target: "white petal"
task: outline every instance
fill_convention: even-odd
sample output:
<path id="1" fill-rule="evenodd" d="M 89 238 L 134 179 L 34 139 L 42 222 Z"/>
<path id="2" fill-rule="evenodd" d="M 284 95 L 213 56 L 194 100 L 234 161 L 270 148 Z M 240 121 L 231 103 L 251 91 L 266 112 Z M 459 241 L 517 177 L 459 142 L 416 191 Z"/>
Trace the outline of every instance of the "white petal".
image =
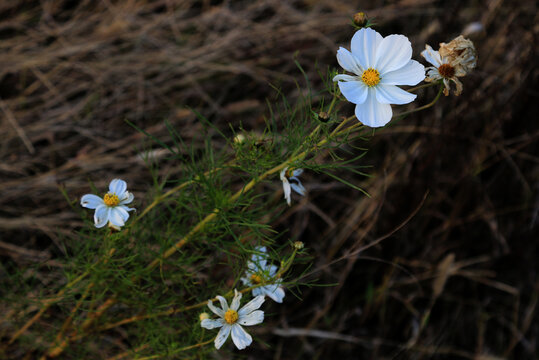
<path id="1" fill-rule="evenodd" d="M 238 311 L 238 315 L 241 317 L 246 315 L 258 309 L 262 304 L 265 300 L 264 296 L 258 296 L 249 302 Z"/>
<path id="2" fill-rule="evenodd" d="M 262 323 L 264 319 L 264 312 L 261 310 L 256 310 L 249 314 L 242 317 L 238 320 L 238 323 L 242 325 L 249 326 L 256 325 Z"/>
<path id="3" fill-rule="evenodd" d="M 237 348 L 240 350 L 244 349 L 252 343 L 252 338 L 240 325 L 236 324 L 232 326 L 232 339 Z"/>
<path id="4" fill-rule="evenodd" d="M 296 177 L 301 175 L 304 171 L 304 170 L 300 168 L 301 169 L 296 169 L 292 171 L 292 177 Z"/>
<path id="5" fill-rule="evenodd" d="M 364 70 L 360 64 L 359 60 L 349 51 L 341 46 L 337 52 L 337 59 L 340 66 L 347 71 L 353 73 L 357 75 L 361 75 Z"/>
<path id="6" fill-rule="evenodd" d="M 338 83 L 340 91 L 349 102 L 356 104 L 360 104 L 364 102 L 366 98 L 367 94 L 368 87 L 361 81 L 351 81 L 347 82 L 340 82 Z"/>
<path id="7" fill-rule="evenodd" d="M 283 181 L 283 187 L 284 197 L 286 200 L 288 205 L 290 206 L 291 204 L 291 197 L 290 199 L 291 191 L 291 187 L 288 181 L 288 179 L 284 178 Z"/>
<path id="8" fill-rule="evenodd" d="M 334 75 L 333 82 L 338 81 L 356 81 L 358 80 L 357 76 L 353 76 L 345 74 L 339 74 L 335 76 Z"/>
<path id="9" fill-rule="evenodd" d="M 262 246 L 263 247 L 258 247 L 254 250 L 260 253 L 256 254 L 252 254 L 251 260 L 248 264 L 248 267 L 256 272 L 261 271 L 259 270 L 264 270 L 266 266 L 268 256 L 266 252 L 266 247 Z"/>
<path id="10" fill-rule="evenodd" d="M 410 60 L 408 64 L 401 68 L 397 70 L 385 73 L 381 79 L 380 84 L 393 85 L 415 85 L 424 80 L 425 78 L 425 69 L 423 65 L 418 62 L 414 60 Z"/>
<path id="11" fill-rule="evenodd" d="M 207 304 L 210 310 L 215 314 L 222 318 L 224 317 L 225 311 L 225 310 L 220 309 L 213 305 L 213 302 L 210 300 L 208 300 L 208 304 Z M 228 305 L 227 306 L 228 308 Z"/>
<path id="12" fill-rule="evenodd" d="M 375 57 L 378 47 L 384 38 L 379 33 L 374 30 L 370 28 L 363 28 L 355 33 L 351 41 L 351 48 L 352 54 L 356 56 L 361 64 L 365 70 L 370 67 L 374 66 Z"/>
<path id="13" fill-rule="evenodd" d="M 248 286 L 249 287 L 253 285 L 250 280 L 249 277 L 242 277 L 241 279 L 240 277 L 240 279 L 244 285 Z M 248 273 L 246 273 L 247 276 L 250 274 Z"/>
<path id="14" fill-rule="evenodd" d="M 374 90 L 370 89 L 369 94 L 365 103 L 356 106 L 355 110 L 355 114 L 359 121 L 365 125 L 371 127 L 380 127 L 385 125 L 391 120 L 392 114 L 391 106 L 389 104 L 385 104 L 379 103 L 376 99 L 376 95 L 374 94 Z"/>
<path id="15" fill-rule="evenodd" d="M 81 197 L 81 206 L 91 209 L 95 209 L 99 206 L 104 204 L 104 203 L 103 199 L 95 195 L 91 194 L 87 194 Z"/>
<path id="16" fill-rule="evenodd" d="M 96 208 L 94 215 L 94 219 L 95 227 L 100 228 L 104 226 L 108 223 L 109 218 L 109 214 L 110 208 L 105 205 L 101 205 Z"/>
<path id="17" fill-rule="evenodd" d="M 286 172 L 288 168 L 289 167 L 285 167 L 280 173 L 280 177 L 281 181 L 285 181 L 286 179 Z"/>
<path id="18" fill-rule="evenodd" d="M 276 274 L 278 267 L 274 265 L 271 265 L 269 268 L 269 276 L 272 277 Z"/>
<path id="19" fill-rule="evenodd" d="M 283 288 L 277 285 L 270 285 L 272 286 L 268 286 L 264 287 L 266 288 L 265 294 L 273 300 L 278 303 L 282 303 L 285 293 Z"/>
<path id="20" fill-rule="evenodd" d="M 124 205 L 119 205 L 114 208 L 121 208 L 127 212 L 129 211 L 133 211 L 137 210 L 135 208 L 131 208 Z"/>
<path id="21" fill-rule="evenodd" d="M 123 208 L 116 207 L 110 209 L 110 213 L 109 220 L 113 225 L 120 227 L 125 225 L 125 221 L 128 219 L 129 215 Z"/>
<path id="22" fill-rule="evenodd" d="M 380 85 L 376 87 L 375 93 L 377 101 L 383 104 L 406 104 L 411 102 L 418 96 L 408 92 L 394 85 Z"/>
<path id="23" fill-rule="evenodd" d="M 223 309 L 223 314 L 229 309 L 228 304 L 225 298 L 219 295 L 216 297 L 220 303 L 221 305 L 222 311 Z"/>
<path id="24" fill-rule="evenodd" d="M 242 293 L 238 292 L 235 288 L 234 290 L 235 294 L 230 306 L 231 309 L 235 311 L 237 311 L 239 307 L 241 301 L 242 295 Z"/>
<path id="25" fill-rule="evenodd" d="M 131 193 L 127 191 L 125 191 L 122 198 L 120 200 L 119 205 L 125 205 L 131 203 L 134 199 L 134 195 Z"/>
<path id="26" fill-rule="evenodd" d="M 220 348 L 224 343 L 228 337 L 230 333 L 232 328 L 229 324 L 225 324 L 220 330 L 214 342 L 216 349 L 220 349 Z"/>
<path id="27" fill-rule="evenodd" d="M 392 71 L 402 68 L 411 60 L 412 52 L 411 42 L 403 35 L 389 35 L 383 39 L 378 48 L 376 53 L 375 68 L 380 72 L 382 76 L 386 73 Z"/>
<path id="28" fill-rule="evenodd" d="M 293 183 L 290 183 L 292 189 L 297 193 L 303 196 L 305 195 L 306 190 L 300 181 L 296 179 L 298 182 L 297 184 L 292 182 Z"/>
<path id="29" fill-rule="evenodd" d="M 442 61 L 439 52 L 432 49 L 431 45 L 427 45 L 425 46 L 426 50 L 422 51 L 421 54 L 425 59 L 427 61 L 431 64 L 435 66 L 437 69 L 442 63 Z"/>
<path id="30" fill-rule="evenodd" d="M 224 320 L 222 319 L 215 319 L 217 320 L 209 319 L 205 319 L 201 321 L 201 325 L 203 328 L 210 329 L 218 328 L 223 326 L 224 324 Z"/>
<path id="31" fill-rule="evenodd" d="M 262 296 L 264 295 L 264 291 L 263 291 L 262 287 L 257 287 L 252 290 L 252 295 L 256 297 L 257 296 Z"/>
<path id="32" fill-rule="evenodd" d="M 110 182 L 109 187 L 109 191 L 119 196 L 119 197 L 123 195 L 126 190 L 127 186 L 126 182 L 120 179 L 114 179 Z"/>

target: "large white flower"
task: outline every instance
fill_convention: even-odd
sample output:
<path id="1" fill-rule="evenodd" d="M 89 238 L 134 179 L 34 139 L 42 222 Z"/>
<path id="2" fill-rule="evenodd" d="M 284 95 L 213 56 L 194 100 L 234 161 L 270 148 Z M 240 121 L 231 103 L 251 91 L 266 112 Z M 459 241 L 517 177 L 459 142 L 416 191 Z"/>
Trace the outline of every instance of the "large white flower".
<path id="1" fill-rule="evenodd" d="M 81 199 L 81 206 L 91 209 L 95 209 L 94 217 L 95 227 L 100 228 L 107 224 L 111 227 L 117 230 L 126 223 L 129 217 L 129 212 L 136 209 L 125 206 L 133 201 L 134 195 L 126 190 L 127 186 L 126 182 L 120 179 L 113 179 L 109 185 L 109 192 L 102 198 L 92 194 L 86 194 Z"/>
<path id="2" fill-rule="evenodd" d="M 248 263 L 248 268 L 243 278 L 241 279 L 245 286 L 255 286 L 264 283 L 269 283 L 268 285 L 260 286 L 253 289 L 252 292 L 253 296 L 266 295 L 276 302 L 282 303 L 285 294 L 284 289 L 279 285 L 282 283 L 282 279 L 274 279 L 277 272 L 278 267 L 267 263 L 269 257 L 266 251 L 266 247 L 262 246 L 255 249 L 258 253 L 252 255 L 251 259 Z"/>
<path id="3" fill-rule="evenodd" d="M 257 296 L 240 309 L 238 311 L 242 294 L 235 289 L 235 295 L 229 307 L 225 298 L 221 296 L 217 296 L 222 308 L 215 307 L 210 299 L 208 301 L 208 306 L 213 313 L 220 317 L 217 319 L 202 319 L 201 326 L 207 329 L 221 328 L 214 342 L 216 349 L 220 349 L 230 334 L 234 343 L 238 349 L 242 350 L 252 343 L 252 337 L 245 331 L 241 325 L 248 326 L 256 325 L 262 323 L 264 319 L 264 312 L 261 310 L 257 310 L 265 300 L 264 296 Z"/>
<path id="4" fill-rule="evenodd" d="M 352 103 L 356 104 L 355 114 L 359 121 L 370 127 L 382 127 L 391 120 L 392 114 L 391 104 L 406 104 L 412 102 L 417 96 L 401 89 L 396 85 L 416 85 L 425 78 L 425 69 L 418 61 L 411 60 L 412 52 L 411 42 L 404 35 L 390 35 L 384 38 L 377 32 L 369 28 L 363 28 L 355 33 L 351 41 L 351 52 L 341 47 L 337 53 L 337 59 L 340 65 L 347 71 L 355 75 L 349 75 L 341 74 L 334 77 L 332 81 L 339 81 L 338 85 L 345 98 Z"/>
<path id="5" fill-rule="evenodd" d="M 280 173 L 280 178 L 283 183 L 283 187 L 284 197 L 290 207 L 291 203 L 291 191 L 292 189 L 297 193 L 304 196 L 306 191 L 304 187 L 298 177 L 300 175 L 303 173 L 303 169 L 296 169 L 292 171 L 288 171 L 288 167 L 285 167 Z"/>

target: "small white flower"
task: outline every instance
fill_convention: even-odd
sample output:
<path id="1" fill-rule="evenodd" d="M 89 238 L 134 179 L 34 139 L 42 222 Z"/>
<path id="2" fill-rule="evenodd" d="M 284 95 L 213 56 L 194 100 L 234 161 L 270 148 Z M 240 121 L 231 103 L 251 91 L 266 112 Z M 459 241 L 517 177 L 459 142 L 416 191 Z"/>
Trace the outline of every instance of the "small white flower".
<path id="1" fill-rule="evenodd" d="M 297 193 L 303 196 L 305 195 L 306 191 L 304 187 L 298 177 L 300 175 L 303 173 L 303 169 L 296 169 L 292 171 L 288 171 L 288 166 L 280 172 L 280 178 L 283 183 L 284 198 L 286 199 L 288 205 L 291 206 L 291 188 Z M 289 180 L 293 180 L 292 184 Z"/>
<path id="2" fill-rule="evenodd" d="M 425 79 L 425 67 L 415 60 L 411 60 L 412 52 L 411 42 L 404 35 L 390 35 L 384 38 L 377 32 L 370 28 L 363 28 L 355 33 L 351 41 L 351 52 L 341 47 L 337 53 L 337 60 L 343 69 L 355 75 L 340 74 L 334 77 L 332 81 L 337 81 L 341 92 L 347 100 L 356 105 L 355 114 L 359 121 L 368 127 L 381 127 L 388 123 L 392 117 L 391 104 L 406 104 L 412 102 L 417 96 L 401 89 L 396 85 L 415 85 Z"/>
<path id="3" fill-rule="evenodd" d="M 136 209 L 125 206 L 133 201 L 134 195 L 126 190 L 127 186 L 126 182 L 120 179 L 113 179 L 109 185 L 109 192 L 102 198 L 92 194 L 86 194 L 81 199 L 81 206 L 91 209 L 95 209 L 94 217 L 95 227 L 100 228 L 107 224 L 111 227 L 117 230 L 126 223 L 129 217 L 129 212 Z"/>
<path id="4" fill-rule="evenodd" d="M 252 255 L 251 259 L 248 263 L 248 269 L 246 270 L 245 277 L 241 278 L 242 282 L 248 287 L 258 285 L 263 282 L 270 282 L 270 284 L 254 288 L 252 291 L 253 296 L 264 295 L 268 296 L 277 303 L 282 303 L 285 294 L 284 289 L 279 285 L 282 283 L 282 279 L 276 279 L 271 283 L 277 272 L 278 266 L 266 264 L 269 257 L 266 251 L 266 247 L 261 246 L 254 249 L 259 253 Z"/>
<path id="5" fill-rule="evenodd" d="M 221 328 L 214 342 L 216 349 L 220 349 L 230 334 L 235 345 L 240 350 L 244 349 L 252 343 L 252 337 L 245 331 L 241 325 L 248 326 L 256 325 L 262 323 L 264 319 L 264 312 L 261 310 L 257 310 L 265 300 L 264 296 L 257 296 L 240 309 L 238 311 L 242 294 L 234 289 L 235 295 L 229 307 L 225 298 L 221 296 L 217 296 L 222 308 L 215 307 L 210 299 L 208 301 L 208 306 L 211 311 L 219 317 L 218 319 L 204 319 L 200 322 L 202 327 L 208 329 Z"/>

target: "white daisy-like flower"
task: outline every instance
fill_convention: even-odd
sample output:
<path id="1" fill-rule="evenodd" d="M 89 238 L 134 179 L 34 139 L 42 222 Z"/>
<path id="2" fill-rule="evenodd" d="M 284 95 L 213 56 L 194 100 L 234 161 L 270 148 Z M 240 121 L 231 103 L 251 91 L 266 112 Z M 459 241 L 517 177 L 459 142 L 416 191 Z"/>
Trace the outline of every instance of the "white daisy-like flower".
<path id="1" fill-rule="evenodd" d="M 427 77 L 425 81 L 430 82 L 442 80 L 445 87 L 443 92 L 445 96 L 449 96 L 450 86 L 450 81 L 454 82 L 456 87 L 454 94 L 458 97 L 464 88 L 458 77 L 462 77 L 468 74 L 476 65 L 477 58 L 474 46 L 472 42 L 461 35 L 447 44 L 441 42 L 439 51 L 435 51 L 428 43 L 425 50 L 420 53 L 432 66 L 427 68 Z"/>
<path id="2" fill-rule="evenodd" d="M 253 289 L 252 292 L 253 296 L 264 295 L 269 297 L 277 303 L 282 303 L 285 294 L 284 290 L 280 284 L 282 283 L 282 279 L 274 279 L 278 269 L 278 267 L 267 263 L 269 257 L 266 251 L 266 247 L 262 246 L 256 248 L 257 254 L 253 254 L 250 261 L 247 263 L 248 268 L 246 271 L 245 276 L 241 279 L 244 285 L 249 286 L 255 286 L 264 283 L 269 283 L 268 285 L 260 286 Z"/>
<path id="3" fill-rule="evenodd" d="M 136 209 L 125 206 L 133 201 L 134 195 L 126 190 L 127 186 L 126 182 L 120 179 L 113 179 L 109 185 L 109 192 L 102 198 L 92 194 L 86 194 L 81 199 L 81 206 L 91 209 L 95 209 L 94 217 L 95 227 L 100 228 L 104 226 L 108 223 L 110 227 L 119 230 L 129 218 L 129 212 Z"/>
<path id="4" fill-rule="evenodd" d="M 292 189 L 297 193 L 303 196 L 305 195 L 306 191 L 304 187 L 298 177 L 300 175 L 303 173 L 303 169 L 296 169 L 288 172 L 288 166 L 280 172 L 280 178 L 283 183 L 284 198 L 286 199 L 288 205 L 291 206 L 291 191 Z"/>
<path id="5" fill-rule="evenodd" d="M 202 327 L 208 329 L 221 328 L 214 342 L 216 349 L 220 349 L 230 334 L 235 345 L 240 350 L 244 349 L 252 343 L 252 337 L 243 329 L 242 325 L 247 326 L 257 325 L 263 322 L 265 313 L 261 310 L 257 310 L 265 300 L 264 296 L 258 296 L 239 309 L 242 294 L 235 289 L 235 295 L 229 307 L 225 298 L 221 296 L 217 296 L 222 308 L 215 307 L 210 299 L 208 301 L 208 306 L 211 311 L 219 317 L 218 319 L 204 319 L 200 322 Z"/>
<path id="6" fill-rule="evenodd" d="M 363 28 L 355 33 L 351 41 L 351 52 L 341 47 L 337 53 L 337 60 L 344 69 L 354 75 L 341 74 L 334 77 L 332 81 L 337 81 L 341 92 L 347 100 L 356 105 L 355 114 L 359 121 L 368 127 L 381 127 L 388 123 L 392 117 L 391 104 L 406 104 L 412 102 L 417 96 L 397 87 L 397 85 L 415 85 L 425 79 L 425 67 L 415 60 L 411 60 L 412 48 L 408 38 L 402 35 L 390 35 L 384 38 L 377 32 L 370 28 Z"/>

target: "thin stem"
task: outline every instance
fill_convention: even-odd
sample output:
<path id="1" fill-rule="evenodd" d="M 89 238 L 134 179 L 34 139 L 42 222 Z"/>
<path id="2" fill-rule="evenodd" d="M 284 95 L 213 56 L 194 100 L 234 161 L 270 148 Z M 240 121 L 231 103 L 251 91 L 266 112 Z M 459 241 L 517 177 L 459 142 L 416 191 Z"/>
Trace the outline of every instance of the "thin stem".
<path id="1" fill-rule="evenodd" d="M 431 107 L 437 102 L 441 95 L 444 87 L 445 86 L 441 85 L 437 95 L 432 102 L 429 103 L 425 105 L 412 110 L 401 113 L 394 115 L 395 117 L 400 116 L 407 115 L 411 113 L 417 112 Z"/>
<path id="2" fill-rule="evenodd" d="M 424 88 L 430 87 L 439 84 L 439 82 L 431 82 L 429 83 L 428 83 L 417 86 L 407 89 L 405 89 L 406 91 L 411 92 Z"/>
<path id="3" fill-rule="evenodd" d="M 202 347 L 214 341 L 215 337 L 211 339 L 204 342 L 199 343 L 181 348 L 169 353 L 163 354 L 152 355 L 150 356 L 138 358 L 140 360 L 147 360 L 160 358 L 172 355 L 181 352 L 193 349 Z"/>

